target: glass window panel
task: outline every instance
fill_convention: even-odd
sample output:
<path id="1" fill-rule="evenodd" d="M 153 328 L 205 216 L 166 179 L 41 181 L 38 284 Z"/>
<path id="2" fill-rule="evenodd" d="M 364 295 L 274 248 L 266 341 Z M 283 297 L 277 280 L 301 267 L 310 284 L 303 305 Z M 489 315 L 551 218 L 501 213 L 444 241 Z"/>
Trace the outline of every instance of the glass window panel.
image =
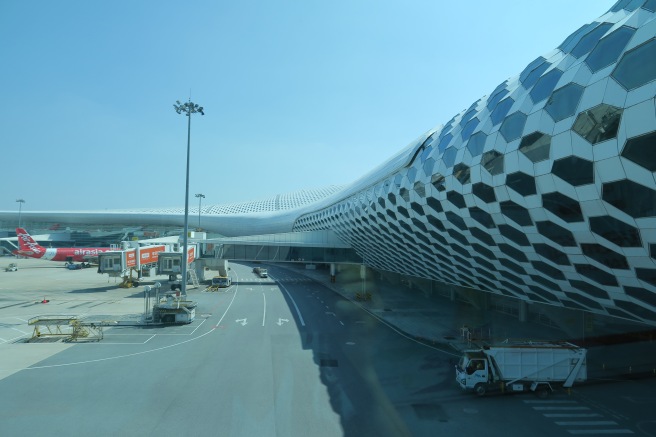
<path id="1" fill-rule="evenodd" d="M 602 38 L 594 49 L 586 59 L 585 62 L 590 68 L 593 73 L 617 61 L 618 58 L 635 32 L 635 29 L 625 26 L 623 26 L 604 38 Z"/>
<path id="2" fill-rule="evenodd" d="M 505 140 L 509 142 L 520 137 L 524 128 L 527 116 L 520 112 L 516 112 L 511 115 L 505 118 L 499 130 Z"/>
<path id="3" fill-rule="evenodd" d="M 493 150 L 483 154 L 481 161 L 481 163 L 486 170 L 492 175 L 496 175 L 501 174 L 504 170 L 504 158 L 502 154 L 497 151 Z"/>
<path id="4" fill-rule="evenodd" d="M 478 197 L 485 202 L 488 203 L 496 202 L 496 198 L 493 187 L 480 182 L 472 185 L 472 191 L 474 195 Z"/>
<path id="5" fill-rule="evenodd" d="M 608 23 L 602 23 L 596 28 L 585 35 L 581 39 L 571 52 L 574 57 L 578 58 L 585 54 L 587 54 L 612 26 L 612 24 Z"/>
<path id="6" fill-rule="evenodd" d="M 545 160 L 549 158 L 550 148 L 551 136 L 540 132 L 534 132 L 522 138 L 519 148 L 519 150 L 533 162 L 537 162 Z"/>
<path id="7" fill-rule="evenodd" d="M 542 199 L 543 207 L 568 223 L 584 221 L 579 202 L 572 199 L 558 192 L 552 192 L 554 193 L 543 194 Z"/>
<path id="8" fill-rule="evenodd" d="M 593 145 L 606 140 L 616 137 L 623 111 L 622 109 L 606 104 L 602 104 L 589 110 L 580 113 L 577 117 L 572 129 L 579 135 L 585 139 Z"/>
<path id="9" fill-rule="evenodd" d="M 478 118 L 473 118 L 467 123 L 461 132 L 461 137 L 463 141 L 466 141 L 477 126 L 479 122 Z"/>
<path id="10" fill-rule="evenodd" d="M 506 98 L 499 103 L 494 109 L 491 113 L 490 118 L 493 123 L 493 126 L 495 126 L 501 122 L 508 113 L 515 101 L 511 98 Z"/>
<path id="11" fill-rule="evenodd" d="M 570 156 L 554 161 L 552 168 L 552 173 L 570 184 L 574 186 L 579 186 L 593 183 L 594 181 L 593 163 L 592 162 L 576 156 Z"/>
<path id="12" fill-rule="evenodd" d="M 460 183 L 464 185 L 470 182 L 470 168 L 466 165 L 462 163 L 458 163 L 454 168 L 453 174 Z"/>
<path id="13" fill-rule="evenodd" d="M 529 226 L 533 225 L 530 215 L 527 209 L 511 201 L 505 201 L 500 203 L 501 213 L 508 218 L 522 226 Z"/>
<path id="14" fill-rule="evenodd" d="M 656 191 L 650 189 L 644 186 L 630 180 L 624 179 L 624 180 L 603 184 L 602 189 L 602 199 L 606 202 L 625 212 L 632 217 L 636 218 L 656 216 Z"/>
<path id="15" fill-rule="evenodd" d="M 523 196 L 526 196 L 536 194 L 536 187 L 534 177 L 521 172 L 516 172 L 507 175 L 506 180 L 506 184 L 507 186 Z"/>
<path id="16" fill-rule="evenodd" d="M 558 225 L 548 221 L 536 222 L 537 229 L 539 233 L 562 246 L 572 247 L 577 245 L 572 233 L 568 230 Z"/>
<path id="17" fill-rule="evenodd" d="M 467 144 L 467 147 L 470 152 L 472 156 L 477 156 L 481 154 L 484 148 L 487 136 L 482 132 L 478 132 L 471 136 Z"/>
<path id="18" fill-rule="evenodd" d="M 627 90 L 631 90 L 652 81 L 656 78 L 656 38 L 651 40 L 624 54 L 611 75 L 614 78 Z"/>
<path id="19" fill-rule="evenodd" d="M 549 100 L 545 106 L 546 111 L 548 112 L 555 121 L 560 121 L 575 114 L 579 102 L 583 93 L 584 88 L 577 84 L 571 83 L 553 92 Z"/>
<path id="20" fill-rule="evenodd" d="M 656 131 L 650 133 L 629 139 L 626 143 L 622 152 L 621 155 L 652 172 L 656 172 Z"/>
<path id="21" fill-rule="evenodd" d="M 588 244 L 582 243 L 581 247 L 583 254 L 612 269 L 629 269 L 629 266 L 626 257 L 598 244 Z"/>
<path id="22" fill-rule="evenodd" d="M 533 88 L 530 92 L 530 96 L 534 103 L 537 103 L 547 98 L 551 93 L 554 89 L 557 83 L 562 75 L 562 70 L 554 69 L 547 73 L 539 79 Z"/>
<path id="23" fill-rule="evenodd" d="M 600 216 L 598 217 L 591 217 L 589 221 L 592 232 L 621 247 L 638 247 L 642 246 L 639 230 L 638 229 L 615 218 L 610 216 Z"/>
<path id="24" fill-rule="evenodd" d="M 567 255 L 559 250 L 549 245 L 541 243 L 537 243 L 533 245 L 533 246 L 537 254 L 550 261 L 556 264 L 561 265 L 570 265 L 570 263 Z"/>

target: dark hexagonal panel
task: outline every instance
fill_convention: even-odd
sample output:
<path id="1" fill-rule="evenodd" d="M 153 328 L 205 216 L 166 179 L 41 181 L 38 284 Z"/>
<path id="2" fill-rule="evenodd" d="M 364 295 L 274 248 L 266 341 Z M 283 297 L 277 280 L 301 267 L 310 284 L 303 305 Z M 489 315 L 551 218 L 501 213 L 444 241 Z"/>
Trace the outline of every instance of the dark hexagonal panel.
<path id="1" fill-rule="evenodd" d="M 574 264 L 576 271 L 580 274 L 587 277 L 600 284 L 610 286 L 618 286 L 615 276 L 592 265 L 586 264 Z"/>
<path id="2" fill-rule="evenodd" d="M 481 159 L 481 165 L 492 175 L 502 174 L 504 167 L 504 157 L 499 151 L 493 150 L 488 152 L 484 153 Z"/>
<path id="3" fill-rule="evenodd" d="M 575 156 L 570 156 L 554 161 L 552 168 L 552 173 L 573 186 L 579 186 L 594 183 L 593 163 L 585 159 Z"/>
<path id="4" fill-rule="evenodd" d="M 481 182 L 472 185 L 472 193 L 479 198 L 485 202 L 488 203 L 496 202 L 496 196 L 492 187 Z"/>
<path id="5" fill-rule="evenodd" d="M 649 132 L 650 133 L 628 139 L 622 151 L 621 155 L 652 172 L 656 172 L 656 131 Z"/>
<path id="6" fill-rule="evenodd" d="M 493 238 L 485 231 L 481 230 L 476 227 L 471 227 L 470 230 L 471 234 L 476 238 L 484 243 L 489 247 L 493 246 L 497 246 Z"/>
<path id="7" fill-rule="evenodd" d="M 544 262 L 540 261 L 531 261 L 531 263 L 535 269 L 555 279 L 561 280 L 565 280 L 565 277 L 561 270 L 554 267 Z"/>
<path id="8" fill-rule="evenodd" d="M 458 215 L 452 212 L 448 211 L 445 214 L 448 221 L 460 229 L 460 230 L 465 231 L 467 230 L 467 227 L 463 219 Z"/>
<path id="9" fill-rule="evenodd" d="M 641 247 L 642 245 L 640 234 L 638 229 L 611 216 L 590 217 L 589 221 L 592 232 L 621 247 Z"/>
<path id="10" fill-rule="evenodd" d="M 632 217 L 636 218 L 656 216 L 656 191 L 627 179 L 609 183 L 602 184 L 602 199 L 606 202 L 625 212 Z"/>
<path id="11" fill-rule="evenodd" d="M 574 115 L 583 93 L 584 87 L 575 83 L 570 83 L 553 92 L 545 107 L 546 110 L 553 119 L 557 122 Z"/>
<path id="12" fill-rule="evenodd" d="M 551 94 L 563 73 L 560 69 L 553 69 L 544 75 L 538 80 L 533 88 L 530 92 L 530 97 L 534 103 L 538 103 L 547 98 Z"/>
<path id="13" fill-rule="evenodd" d="M 528 158 L 533 162 L 537 162 L 545 160 L 549 158 L 551 139 L 550 135 L 537 131 L 523 137 L 520 143 L 519 150 Z"/>
<path id="14" fill-rule="evenodd" d="M 610 65 L 616 61 L 624 49 L 635 32 L 635 29 L 625 26 L 623 26 L 614 31 L 609 35 L 601 39 L 593 50 L 586 59 L 585 62 L 590 68 L 592 72 L 598 71 L 605 67 Z"/>
<path id="15" fill-rule="evenodd" d="M 477 156 L 481 154 L 484 148 L 487 135 L 482 132 L 478 132 L 472 135 L 467 143 L 467 147 L 470 152 L 472 156 Z"/>
<path id="16" fill-rule="evenodd" d="M 570 265 L 568 255 L 555 248 L 546 244 L 540 243 L 534 243 L 533 246 L 537 254 L 559 265 Z"/>
<path id="17" fill-rule="evenodd" d="M 497 226 L 501 234 L 502 235 L 512 241 L 521 246 L 529 246 L 530 244 L 528 239 L 524 233 L 520 231 L 509 225 L 502 225 Z"/>
<path id="18" fill-rule="evenodd" d="M 624 286 L 625 293 L 630 296 L 647 304 L 656 307 L 656 293 L 655 293 L 644 288 Z"/>
<path id="19" fill-rule="evenodd" d="M 528 262 L 527 258 L 523 251 L 518 250 L 510 245 L 501 242 L 498 246 L 501 251 L 505 254 L 520 262 Z"/>
<path id="20" fill-rule="evenodd" d="M 448 229 L 447 232 L 453 239 L 463 245 L 469 245 L 469 243 L 465 237 L 460 233 L 452 229 Z M 469 256 L 468 252 L 464 252 L 464 256 Z M 453 244 L 451 247 L 454 248 Z M 454 247 L 458 247 L 457 245 Z"/>
<path id="21" fill-rule="evenodd" d="M 615 304 L 622 309 L 641 318 L 653 321 L 656 320 L 656 313 L 645 308 L 635 303 L 627 301 L 615 300 Z"/>
<path id="22" fill-rule="evenodd" d="M 470 167 L 462 163 L 459 163 L 454 167 L 453 172 L 454 177 L 462 184 L 466 184 L 470 182 Z"/>
<path id="23" fill-rule="evenodd" d="M 583 217 L 580 205 L 577 201 L 566 196 L 558 192 L 547 193 L 542 195 L 542 199 L 543 207 L 559 217 L 563 220 L 570 223 L 583 221 Z"/>
<path id="24" fill-rule="evenodd" d="M 606 140 L 616 137 L 623 111 L 622 109 L 606 104 L 602 104 L 580 113 L 577 117 L 572 129 L 574 131 L 593 145 Z"/>
<path id="25" fill-rule="evenodd" d="M 393 205 L 396 205 L 396 197 L 393 193 L 389 193 L 387 197 L 388 197 L 388 201 Z"/>
<path id="26" fill-rule="evenodd" d="M 471 246 L 475 253 L 477 253 L 486 257 L 487 259 L 492 260 L 496 260 L 496 257 L 493 252 L 486 247 L 483 246 L 477 243 L 472 243 Z"/>
<path id="27" fill-rule="evenodd" d="M 578 58 L 585 54 L 587 54 L 612 26 L 612 24 L 608 23 L 602 23 L 594 29 L 582 37 L 578 44 L 574 47 L 571 53 L 574 57 Z"/>
<path id="28" fill-rule="evenodd" d="M 415 202 L 412 202 L 410 206 L 412 207 L 410 208 L 416 212 L 416 213 L 420 215 L 424 215 L 424 211 L 422 206 L 419 204 Z"/>
<path id="29" fill-rule="evenodd" d="M 565 292 L 566 296 L 571 299 L 578 302 L 585 307 L 579 309 L 588 310 L 592 308 L 599 310 L 603 307 L 596 301 L 592 299 L 573 292 Z"/>
<path id="30" fill-rule="evenodd" d="M 652 12 L 656 12 L 656 0 L 646 0 L 644 4 L 640 7 L 646 10 L 648 10 Z"/>
<path id="31" fill-rule="evenodd" d="M 433 209 L 437 212 L 443 212 L 443 208 L 441 204 L 438 200 L 433 197 L 428 197 L 426 201 L 428 206 Z"/>
<path id="32" fill-rule="evenodd" d="M 627 90 L 632 90 L 656 79 L 656 37 L 625 53 L 620 60 L 611 75 L 614 78 Z"/>
<path id="33" fill-rule="evenodd" d="M 629 267 L 626 257 L 607 248 L 598 244 L 581 244 L 581 247 L 583 254 L 608 267 L 614 269 L 628 269 Z"/>
<path id="34" fill-rule="evenodd" d="M 485 211 L 477 207 L 472 207 L 474 208 L 469 208 L 470 215 L 473 219 L 477 221 L 487 228 L 494 228 L 495 224 L 493 220 L 491 215 Z"/>
<path id="35" fill-rule="evenodd" d="M 636 268 L 635 270 L 638 278 L 651 285 L 656 287 L 656 269 L 640 268 Z"/>
<path id="36" fill-rule="evenodd" d="M 560 226 L 549 221 L 536 222 L 537 229 L 539 233 L 562 246 L 572 247 L 577 245 L 573 235 L 570 231 Z"/>
<path id="37" fill-rule="evenodd" d="M 610 300 L 609 296 L 607 292 L 595 286 L 584 281 L 576 280 L 569 280 L 570 284 L 576 288 L 595 298 L 599 299 L 603 299 Z"/>
<path id="38" fill-rule="evenodd" d="M 533 225 L 530 215 L 527 209 L 509 200 L 500 203 L 500 207 L 502 214 L 517 223 L 522 226 L 529 226 Z"/>
<path id="39" fill-rule="evenodd" d="M 510 270 L 518 274 L 526 275 L 526 270 L 525 272 L 524 268 L 513 262 L 504 258 L 500 258 L 502 259 L 499 259 L 500 264 Z"/>
<path id="40" fill-rule="evenodd" d="M 536 187 L 534 177 L 530 175 L 526 174 L 522 172 L 516 172 L 507 175 L 506 180 L 506 184 L 507 186 L 523 196 L 527 196 L 531 195 L 536 194 Z"/>
<path id="41" fill-rule="evenodd" d="M 463 195 L 455 191 L 450 191 L 448 192 L 447 193 L 447 200 L 459 208 L 463 208 L 466 206 L 465 201 Z"/>
<path id="42" fill-rule="evenodd" d="M 506 117 L 500 127 L 499 131 L 506 141 L 509 142 L 514 140 L 520 137 L 524 128 L 526 121 L 527 117 L 524 113 L 520 112 L 516 112 Z"/>

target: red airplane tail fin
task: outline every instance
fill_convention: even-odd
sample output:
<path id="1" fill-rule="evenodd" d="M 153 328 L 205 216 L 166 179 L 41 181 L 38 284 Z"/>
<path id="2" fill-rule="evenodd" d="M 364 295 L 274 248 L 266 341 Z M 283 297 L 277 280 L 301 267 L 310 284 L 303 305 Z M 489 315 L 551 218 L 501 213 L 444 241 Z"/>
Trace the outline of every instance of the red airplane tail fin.
<path id="1" fill-rule="evenodd" d="M 45 253 L 45 249 L 36 242 L 29 234 L 25 229 L 21 228 L 16 228 L 16 233 L 19 245 L 20 251 L 26 252 L 30 252 L 33 254 Z"/>

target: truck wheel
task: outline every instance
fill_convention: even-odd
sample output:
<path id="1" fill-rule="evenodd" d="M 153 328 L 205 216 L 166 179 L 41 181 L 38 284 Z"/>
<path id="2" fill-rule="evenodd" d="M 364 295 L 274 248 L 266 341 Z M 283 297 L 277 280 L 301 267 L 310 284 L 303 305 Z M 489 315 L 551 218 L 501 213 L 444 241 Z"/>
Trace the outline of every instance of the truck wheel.
<path id="1" fill-rule="evenodd" d="M 485 395 L 487 390 L 485 384 L 481 383 L 479 383 L 475 385 L 474 390 L 477 395 L 481 397 Z"/>
<path id="2" fill-rule="evenodd" d="M 535 393 L 538 398 L 543 399 L 547 398 L 549 396 L 550 392 L 550 388 L 544 385 L 540 385 L 536 390 Z"/>

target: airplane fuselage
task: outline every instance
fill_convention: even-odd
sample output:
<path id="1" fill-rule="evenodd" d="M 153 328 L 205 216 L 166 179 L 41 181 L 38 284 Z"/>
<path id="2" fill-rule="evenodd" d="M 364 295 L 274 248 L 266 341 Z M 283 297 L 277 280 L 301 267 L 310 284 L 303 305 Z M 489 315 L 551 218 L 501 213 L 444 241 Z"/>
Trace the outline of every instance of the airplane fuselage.
<path id="1" fill-rule="evenodd" d="M 96 258 L 99 253 L 110 251 L 115 249 L 107 248 L 50 248 L 36 247 L 29 250 L 25 250 L 21 249 L 14 251 L 14 254 L 28 257 L 54 261 L 65 261 L 82 262 L 87 261 L 91 258 Z"/>

